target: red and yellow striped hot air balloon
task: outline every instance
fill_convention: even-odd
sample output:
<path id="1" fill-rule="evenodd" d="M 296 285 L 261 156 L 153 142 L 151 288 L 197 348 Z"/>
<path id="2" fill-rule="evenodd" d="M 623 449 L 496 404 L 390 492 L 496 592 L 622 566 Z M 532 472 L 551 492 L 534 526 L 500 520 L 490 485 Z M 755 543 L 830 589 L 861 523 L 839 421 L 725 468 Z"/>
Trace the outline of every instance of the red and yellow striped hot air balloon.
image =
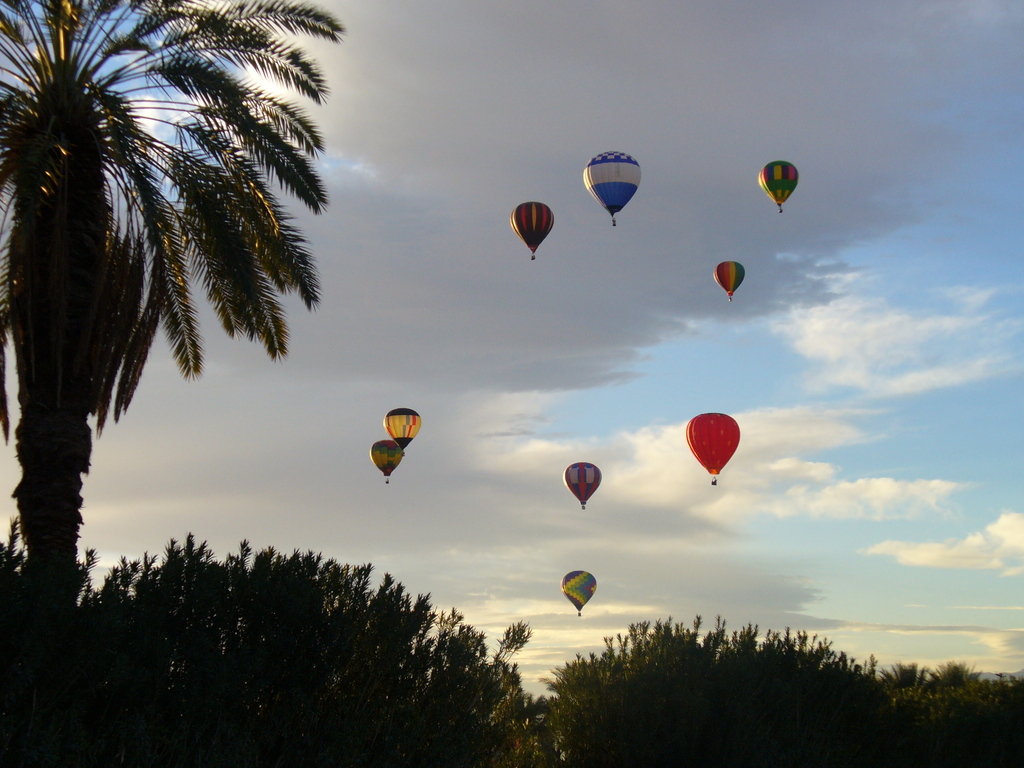
<path id="1" fill-rule="evenodd" d="M 553 213 L 547 205 L 539 202 L 532 201 L 522 203 L 513 210 L 510 216 L 511 227 L 531 251 L 531 260 L 534 260 L 537 248 L 550 232 L 553 226 Z"/>
<path id="2" fill-rule="evenodd" d="M 739 262 L 733 261 L 725 261 L 718 264 L 713 274 L 715 280 L 727 293 L 730 302 L 732 301 L 733 293 L 743 281 L 745 274 L 744 267 Z"/>
<path id="3" fill-rule="evenodd" d="M 384 428 L 394 441 L 404 450 L 418 433 L 422 423 L 421 417 L 415 410 L 408 408 L 396 408 L 387 413 L 383 421 Z"/>

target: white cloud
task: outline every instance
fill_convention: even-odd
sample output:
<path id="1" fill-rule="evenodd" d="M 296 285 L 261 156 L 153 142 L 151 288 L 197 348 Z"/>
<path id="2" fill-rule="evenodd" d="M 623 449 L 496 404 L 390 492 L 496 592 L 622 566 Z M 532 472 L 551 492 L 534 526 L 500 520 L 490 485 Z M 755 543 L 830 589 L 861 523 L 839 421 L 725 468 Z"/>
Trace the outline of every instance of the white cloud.
<path id="1" fill-rule="evenodd" d="M 837 482 L 830 485 L 797 485 L 786 489 L 781 497 L 772 498 L 766 505 L 777 516 L 786 517 L 802 514 L 810 517 L 857 518 L 877 520 L 916 517 L 926 512 L 941 511 L 951 495 L 961 488 L 961 484 L 936 479 L 903 481 L 892 478 L 879 477 Z"/>
<path id="2" fill-rule="evenodd" d="M 863 661 L 869 654 L 876 657 L 880 670 L 893 664 L 914 662 L 933 669 L 952 659 L 965 663 L 980 672 L 1015 672 L 1024 666 L 1024 629 L 998 627 L 970 624 L 895 624 L 849 621 L 832 622 L 824 621 L 823 628 L 836 647 L 851 653 Z"/>
<path id="3" fill-rule="evenodd" d="M 659 510 L 686 518 L 703 520 L 708 534 L 757 515 L 824 518 L 905 519 L 946 510 L 962 484 L 939 479 L 901 479 L 886 477 L 843 478 L 840 468 L 831 463 L 806 459 L 805 455 L 865 442 L 868 438 L 854 422 L 869 411 L 806 407 L 761 409 L 734 414 L 741 428 L 741 444 L 712 492 L 709 488 L 709 477 L 690 452 L 685 439 L 685 422 L 624 430 L 605 439 L 577 439 L 539 436 L 533 426 L 545 424 L 548 409 L 557 410 L 562 399 L 544 395 L 500 395 L 502 419 L 485 421 L 491 438 L 476 442 L 471 459 L 481 471 L 524 479 L 530 477 L 539 486 L 555 477 L 572 461 L 592 461 L 603 470 L 603 482 L 592 502 Z M 468 416 L 467 423 L 477 423 L 477 416 Z"/>
<path id="4" fill-rule="evenodd" d="M 1007 576 L 1024 574 L 1024 513 L 1005 512 L 983 530 L 970 533 L 962 539 L 950 539 L 940 542 L 913 542 L 890 540 L 883 541 L 867 549 L 866 554 L 893 556 L 900 564 L 920 567 L 998 570 Z"/>
<path id="5" fill-rule="evenodd" d="M 1006 372 L 1012 363 L 1007 342 L 1020 331 L 1017 323 L 1002 321 L 984 310 L 992 292 L 959 289 L 955 308 L 944 314 L 928 314 L 892 307 L 885 299 L 846 295 L 825 305 L 795 308 L 774 326 L 776 332 L 788 340 L 796 351 L 819 366 L 808 377 L 807 386 L 814 393 L 838 387 L 855 389 L 874 397 L 909 395 L 976 382 Z"/>

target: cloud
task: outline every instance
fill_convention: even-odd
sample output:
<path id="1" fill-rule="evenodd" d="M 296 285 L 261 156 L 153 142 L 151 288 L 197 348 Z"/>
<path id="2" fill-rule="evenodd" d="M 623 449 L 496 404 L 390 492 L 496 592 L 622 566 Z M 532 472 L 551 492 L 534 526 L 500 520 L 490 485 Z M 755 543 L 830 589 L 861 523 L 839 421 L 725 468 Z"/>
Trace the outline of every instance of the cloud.
<path id="1" fill-rule="evenodd" d="M 868 554 L 891 556 L 904 565 L 920 567 L 984 570 L 1000 570 L 1005 577 L 1024 573 L 1024 513 L 1004 512 L 997 519 L 982 530 L 971 533 L 959 540 L 950 539 L 940 542 L 914 542 L 887 540 L 870 547 L 864 551 Z"/>
<path id="2" fill-rule="evenodd" d="M 962 488 L 962 484 L 940 480 L 920 480 L 905 481 L 884 478 L 863 478 L 820 486 L 799 485 L 788 488 L 780 498 L 773 499 L 767 506 L 780 518 L 803 514 L 810 517 L 851 518 L 879 520 L 917 517 L 927 512 L 942 511 L 945 503 L 953 493 Z"/>
<path id="3" fill-rule="evenodd" d="M 876 657 L 879 667 L 883 669 L 892 664 L 913 662 L 934 668 L 951 659 L 961 661 L 980 671 L 1013 673 L 1024 666 L 1024 629 L 995 627 L 976 624 L 950 624 L 878 623 L 844 620 L 836 622 L 825 620 L 819 624 L 815 618 L 807 618 L 804 625 L 816 629 L 819 625 L 836 647 L 855 654 L 862 660 L 871 655 Z"/>
<path id="4" fill-rule="evenodd" d="M 1004 374 L 1020 364 L 1007 350 L 1013 349 L 1012 339 L 1019 333 L 1019 322 L 1003 320 L 984 310 L 993 292 L 959 289 L 957 305 L 944 314 L 918 312 L 894 307 L 883 299 L 848 294 L 822 305 L 796 308 L 774 324 L 775 331 L 792 344 L 794 349 L 817 366 L 809 375 L 806 383 L 810 392 L 821 393 L 838 387 L 855 390 L 875 398 L 912 395 L 943 388 L 956 387 Z"/>
<path id="5" fill-rule="evenodd" d="M 754 516 L 866 519 L 871 520 L 904 519 L 948 511 L 953 495 L 964 488 L 964 484 L 938 479 L 900 479 L 889 477 L 843 478 L 839 466 L 806 458 L 820 452 L 863 443 L 869 439 L 855 421 L 873 411 L 806 406 L 763 409 L 733 414 L 741 426 L 741 444 L 713 493 L 708 493 L 708 476 L 692 455 L 685 441 L 685 422 L 649 426 L 618 432 L 604 439 L 546 436 L 525 425 L 542 425 L 549 409 L 557 411 L 564 399 L 536 394 L 499 397 L 500 406 L 489 412 L 507 414 L 499 421 L 469 414 L 467 423 L 486 424 L 494 438 L 478 441 L 470 459 L 482 472 L 523 480 L 532 477 L 539 487 L 573 461 L 591 461 L 603 469 L 603 481 L 594 502 L 627 506 L 690 521 L 679 533 L 691 538 L 695 535 L 718 536 Z M 676 538 L 662 529 L 657 540 L 664 544 Z"/>

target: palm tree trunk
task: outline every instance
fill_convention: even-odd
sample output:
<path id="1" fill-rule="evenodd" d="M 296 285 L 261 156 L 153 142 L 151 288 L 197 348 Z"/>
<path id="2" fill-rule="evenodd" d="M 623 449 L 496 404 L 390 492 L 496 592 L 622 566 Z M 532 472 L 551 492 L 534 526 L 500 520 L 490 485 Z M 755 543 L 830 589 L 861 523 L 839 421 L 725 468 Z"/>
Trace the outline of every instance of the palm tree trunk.
<path id="1" fill-rule="evenodd" d="M 15 433 L 17 456 L 22 468 L 22 477 L 13 494 L 17 501 L 22 530 L 30 559 L 56 559 L 74 562 L 77 557 L 77 544 L 81 517 L 83 474 L 88 472 L 92 447 L 91 429 L 88 423 L 88 412 L 63 405 L 55 407 L 35 400 L 30 396 L 25 404 Z"/>
<path id="2" fill-rule="evenodd" d="M 14 279 L 17 288 L 12 291 L 13 341 L 17 357 L 21 416 L 15 433 L 17 454 L 23 475 L 14 492 L 30 561 L 59 561 L 67 565 L 76 564 L 82 501 L 82 476 L 89 469 L 93 438 L 88 419 L 92 412 L 94 343 L 93 330 L 101 254 L 105 245 L 109 208 L 104 190 L 103 167 L 94 131 L 88 123 L 69 118 L 56 120 L 53 183 L 38 202 Z"/>

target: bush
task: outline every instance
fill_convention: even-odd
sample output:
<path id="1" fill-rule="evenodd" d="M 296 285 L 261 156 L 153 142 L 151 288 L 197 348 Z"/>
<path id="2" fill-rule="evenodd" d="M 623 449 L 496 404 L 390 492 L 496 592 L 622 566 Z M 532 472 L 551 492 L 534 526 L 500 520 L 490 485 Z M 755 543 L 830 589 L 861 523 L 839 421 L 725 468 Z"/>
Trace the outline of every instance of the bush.
<path id="1" fill-rule="evenodd" d="M 876 743 L 870 736 L 885 699 L 869 668 L 865 669 L 831 647 L 829 642 L 802 634 L 768 632 L 762 639 L 753 625 L 729 634 L 720 619 L 713 629 L 702 634 L 699 616 L 690 630 L 670 621 L 633 624 L 626 635 L 608 640 L 601 656 L 579 657 L 557 670 L 549 687 L 556 696 L 550 703 L 550 727 L 566 765 L 576 768 L 618 768 L 623 765 L 643 765 L 647 768 L 697 766 L 712 760 L 727 766 L 864 766 L 872 761 Z"/>
<path id="2" fill-rule="evenodd" d="M 77 601 L 52 600 L 53 590 L 28 570 L 14 530 L 7 546 L 0 545 L 0 672 L 0 764 L 8 768 L 118 766 L 234 768 L 249 766 L 477 766 L 504 748 L 506 728 L 498 713 L 523 697 L 517 672 L 508 659 L 527 642 L 529 631 L 522 623 L 509 628 L 495 653 L 489 657 L 484 635 L 466 624 L 458 612 L 437 612 L 424 595 L 414 598 L 387 574 L 375 588 L 371 583 L 372 567 L 344 565 L 311 553 L 286 556 L 269 549 L 254 554 L 247 544 L 221 562 L 190 536 L 182 543 L 171 541 L 161 559 L 122 560 L 96 589 L 88 579 L 95 560 L 89 555 L 76 574 Z"/>

